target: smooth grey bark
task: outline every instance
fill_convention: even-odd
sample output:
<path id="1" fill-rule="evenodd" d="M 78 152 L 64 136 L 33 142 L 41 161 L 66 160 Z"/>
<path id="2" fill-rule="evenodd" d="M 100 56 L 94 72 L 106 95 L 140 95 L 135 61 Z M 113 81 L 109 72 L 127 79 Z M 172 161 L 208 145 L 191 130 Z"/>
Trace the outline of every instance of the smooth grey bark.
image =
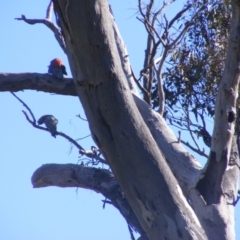
<path id="1" fill-rule="evenodd" d="M 197 180 L 201 173 L 201 166 L 192 155 L 188 153 L 178 141 L 171 129 L 167 125 L 163 118 L 153 110 L 144 101 L 133 94 L 133 98 L 138 109 L 145 123 L 148 127 L 156 143 L 161 150 L 166 159 L 166 160 L 184 192 L 187 194 L 188 190 L 195 186 Z M 0 91 L 9 91 L 13 92 L 25 90 L 34 90 L 70 96 L 77 96 L 77 95 L 73 79 L 69 78 L 65 78 L 60 80 L 48 74 L 28 73 L 10 74 L 4 73 L 0 73 Z"/>
<path id="2" fill-rule="evenodd" d="M 121 67 L 121 61 L 118 57 L 107 1 L 81 1 L 81 7 L 76 4 L 63 1 L 54 1 L 58 6 L 56 10 L 65 36 L 67 51 L 75 82 L 77 91 L 86 112 L 94 139 L 103 151 L 141 224 L 150 239 L 168 238 L 176 239 L 181 237 L 195 239 L 206 239 L 205 232 L 214 240 L 217 230 L 222 235 L 230 239 L 234 236 L 233 231 L 233 214 L 226 215 L 227 211 L 232 212 L 230 207 L 226 206 L 226 198 L 221 194 L 222 200 L 217 207 L 206 207 L 205 211 L 196 211 L 199 215 L 199 219 L 205 231 L 201 228 L 195 214 L 179 189 L 176 179 L 166 163 L 166 159 L 162 153 L 162 149 L 158 149 L 156 143 L 136 108 Z M 212 222 L 213 227 L 206 223 L 206 216 Z M 224 213 L 222 218 L 215 219 L 219 212 Z M 216 171 L 226 171 L 221 166 L 217 166 Z M 214 217 L 210 218 L 207 212 L 211 212 Z M 196 197 L 197 192 L 193 190 L 193 198 Z M 205 198 L 201 205 L 209 202 Z M 166 222 L 170 227 L 170 231 L 166 227 Z M 199 207 L 193 202 L 193 207 Z M 87 66 L 94 66 L 93 70 Z M 201 198 L 197 201 L 200 205 Z M 185 217 L 180 213 L 185 212 Z M 231 37 L 235 33 L 231 32 Z M 231 222 L 230 226 L 226 225 Z"/>
<path id="3" fill-rule="evenodd" d="M 139 220 L 149 239 L 159 239 L 163 238 L 176 239 L 204 239 L 205 234 L 181 190 L 163 155 L 142 118 L 135 104 L 122 68 L 115 41 L 111 18 L 107 1 L 84 1 L 80 3 L 64 1 L 54 1 L 56 12 L 65 37 L 66 50 L 79 97 L 83 105 L 94 139 L 104 154 L 112 169 L 130 204 Z"/>
<path id="4" fill-rule="evenodd" d="M 32 73 L 0 73 L 0 92 L 8 91 L 13 92 L 21 91 L 26 90 L 34 90 L 65 95 L 73 96 L 77 96 L 76 90 L 74 85 L 73 83 L 73 79 L 69 78 L 59 79 L 48 74 Z"/>
<path id="5" fill-rule="evenodd" d="M 240 70 L 240 10 L 239 1 L 233 0 L 232 3 L 232 20 L 230 34 L 224 71 L 220 82 L 218 95 L 216 100 L 215 115 L 215 121 L 210 154 L 204 177 L 198 184 L 198 188 L 208 205 L 209 204 L 218 204 L 222 195 L 226 193 L 226 190 L 223 190 L 222 185 L 225 173 L 227 174 L 226 170 L 229 163 L 231 147 L 236 117 L 236 101 L 238 97 Z M 207 184 L 208 188 L 204 188 Z M 234 194 L 237 193 L 235 189 Z M 228 189 L 227 192 L 230 190 L 234 189 Z M 237 182 L 236 178 L 234 182 Z"/>
<path id="6" fill-rule="evenodd" d="M 215 130 L 213 137 L 220 136 L 222 132 L 227 138 L 216 141 L 212 148 L 212 152 L 218 152 L 210 158 L 203 175 L 201 176 L 201 168 L 194 158 L 183 149 L 161 116 L 153 111 L 149 106 L 136 96 L 132 94 L 133 90 L 124 70 L 123 59 L 116 42 L 116 33 L 112 16 L 109 12 L 108 3 L 104 0 L 84 0 L 80 1 L 54 0 L 55 10 L 58 18 L 58 22 L 62 29 L 66 45 L 66 49 L 76 88 L 75 93 L 70 82 L 68 88 L 72 95 L 78 95 L 82 103 L 89 121 L 89 125 L 94 139 L 104 154 L 142 227 L 149 239 L 234 239 L 234 208 L 231 204 L 236 194 L 239 173 L 238 164 L 227 167 L 230 155 L 234 120 L 231 120 L 235 112 L 235 102 L 237 95 L 237 86 L 239 79 L 239 24 L 239 17 L 240 9 L 238 1 L 232 1 L 234 19 L 231 32 L 225 74 L 223 78 L 218 99 L 216 118 L 220 115 L 220 119 L 216 119 Z M 36 82 L 32 86 L 23 81 L 18 82 L 26 88 L 53 91 L 65 92 L 67 80 L 63 80 L 63 88 L 59 90 L 56 82 L 50 82 L 43 80 Z M 20 86 L 7 85 L 5 78 L 4 91 L 8 88 L 18 90 Z M 42 75 L 43 79 L 48 78 L 52 81 L 51 77 Z M 2 76 L 0 74 L 0 92 Z M 227 76 L 231 76 L 228 81 Z"/>
<path id="7" fill-rule="evenodd" d="M 64 187 L 78 187 L 95 191 L 97 193 L 101 193 L 106 199 L 110 203 L 119 210 L 128 223 L 134 230 L 138 232 L 142 235 L 144 235 L 144 232 L 139 222 L 131 208 L 120 187 L 116 179 L 113 174 L 109 171 L 104 169 L 99 169 L 91 167 L 87 167 L 82 165 L 72 164 L 45 164 L 40 167 L 33 173 L 32 179 L 32 184 L 34 188 L 39 188 L 51 186 Z"/>

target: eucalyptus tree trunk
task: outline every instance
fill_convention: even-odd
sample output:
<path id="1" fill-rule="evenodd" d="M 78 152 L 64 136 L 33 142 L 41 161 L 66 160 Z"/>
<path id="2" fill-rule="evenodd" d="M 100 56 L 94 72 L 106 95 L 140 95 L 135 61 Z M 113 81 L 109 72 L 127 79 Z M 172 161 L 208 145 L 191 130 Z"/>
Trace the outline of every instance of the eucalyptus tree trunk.
<path id="1" fill-rule="evenodd" d="M 239 169 L 239 163 L 237 137 L 233 137 L 236 114 L 236 103 L 238 88 L 240 68 L 240 6 L 238 0 L 232 0 L 233 13 L 225 70 L 219 88 L 215 112 L 215 125 L 212 139 L 211 152 L 206 166 L 203 170 L 195 158 L 185 150 L 169 128 L 161 115 L 152 110 L 149 105 L 139 97 L 130 74 L 130 69 L 125 50 L 106 0 L 83 0 L 79 1 L 61 0 L 54 0 L 54 10 L 63 35 L 63 46 L 68 58 L 74 80 L 75 88 L 68 82 L 63 89 L 54 78 L 50 89 L 48 76 L 42 76 L 42 83 L 32 80 L 24 81 L 25 75 L 18 75 L 18 85 L 15 75 L 0 75 L 0 91 L 10 90 L 15 91 L 29 88 L 69 95 L 78 96 L 85 111 L 93 138 L 113 171 L 115 178 L 107 171 L 88 169 L 88 173 L 82 170 L 82 166 L 76 166 L 68 165 L 60 167 L 52 164 L 36 171 L 32 179 L 35 187 L 49 186 L 60 174 L 63 178 L 54 185 L 61 186 L 77 186 L 86 187 L 82 182 L 90 177 L 96 179 L 96 187 L 89 183 L 89 188 L 99 191 L 109 198 L 113 198 L 109 189 L 118 189 L 114 199 L 126 198 L 128 203 L 118 206 L 119 201 L 113 201 L 115 206 L 122 209 L 122 214 L 131 225 L 141 233 L 143 239 L 155 240 L 162 239 L 208 239 L 215 240 L 234 239 L 234 205 L 238 187 Z M 50 178 L 49 182 L 44 183 L 40 180 L 45 173 L 44 181 Z M 14 85 L 7 78 L 13 79 Z M 73 174 L 72 170 L 79 168 Z M 100 183 L 104 178 L 105 184 Z M 39 79 L 39 75 L 34 76 Z"/>
<path id="2" fill-rule="evenodd" d="M 122 59 L 118 51 L 114 34 L 113 19 L 106 0 L 89 0 L 77 1 L 55 0 L 54 4 L 59 23 L 62 29 L 66 45 L 66 50 L 75 83 L 77 93 L 84 108 L 94 140 L 100 148 L 111 167 L 123 191 L 147 236 L 150 239 L 234 239 L 234 229 L 233 206 L 226 203 L 233 200 L 227 193 L 233 190 L 233 197 L 236 193 L 236 184 L 227 185 L 223 188 L 224 176 L 232 171 L 227 172 L 233 133 L 234 121 L 227 121 L 230 110 L 234 115 L 239 75 L 240 34 L 239 3 L 233 0 L 233 20 L 228 52 L 226 68 L 220 87 L 216 111 L 216 119 L 212 150 L 209 159 L 209 163 L 198 185 L 200 168 L 189 155 L 188 160 L 181 168 L 191 167 L 194 171 L 186 178 L 195 179 L 188 182 L 181 181 L 185 170 L 178 170 L 182 173 L 175 174 L 174 161 L 181 162 L 181 156 L 174 145 L 180 145 L 176 139 L 163 148 L 161 142 L 167 142 L 174 136 L 168 129 L 168 135 L 164 134 L 165 129 L 158 129 L 155 134 L 147 122 L 151 122 L 156 114 L 149 110 L 145 103 L 132 93 L 121 63 Z M 167 159 L 166 151 L 176 152 L 174 159 Z M 159 125 L 163 128 L 168 128 L 159 115 Z M 222 144 L 221 134 L 227 136 Z M 161 136 L 157 139 L 158 131 L 162 131 Z M 219 119 L 219 114 L 224 117 Z M 237 184 L 237 179 L 232 180 Z"/>

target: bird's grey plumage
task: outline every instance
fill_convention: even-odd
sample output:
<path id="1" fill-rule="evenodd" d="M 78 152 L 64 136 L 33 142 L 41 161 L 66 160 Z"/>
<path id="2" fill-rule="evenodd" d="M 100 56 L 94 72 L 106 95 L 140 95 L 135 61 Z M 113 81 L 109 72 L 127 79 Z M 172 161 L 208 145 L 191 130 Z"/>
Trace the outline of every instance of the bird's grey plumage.
<path id="1" fill-rule="evenodd" d="M 59 67 L 53 66 L 49 65 L 51 66 L 48 66 L 48 73 L 49 73 L 54 76 L 60 79 L 63 79 L 65 74 L 66 75 L 67 75 L 65 66 L 63 65 Z"/>
<path id="2" fill-rule="evenodd" d="M 53 137 L 56 137 L 57 128 L 58 120 L 52 115 L 43 115 L 43 116 L 39 118 L 38 123 L 39 125 L 44 124 L 45 124 L 46 127 Z"/>
<path id="3" fill-rule="evenodd" d="M 66 69 L 64 65 L 62 63 L 61 59 L 57 58 L 56 58 L 51 61 L 49 66 L 48 67 L 48 73 L 60 79 L 63 79 L 65 74 L 66 76 L 67 74 Z"/>

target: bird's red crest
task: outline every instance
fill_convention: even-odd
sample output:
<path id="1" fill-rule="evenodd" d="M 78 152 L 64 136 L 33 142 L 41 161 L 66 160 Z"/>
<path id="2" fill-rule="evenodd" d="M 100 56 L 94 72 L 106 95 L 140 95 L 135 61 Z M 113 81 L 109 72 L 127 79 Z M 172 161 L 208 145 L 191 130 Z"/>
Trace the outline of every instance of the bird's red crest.
<path id="1" fill-rule="evenodd" d="M 58 58 L 54 59 L 54 62 L 53 62 L 55 66 L 60 67 L 62 64 L 62 60 Z"/>

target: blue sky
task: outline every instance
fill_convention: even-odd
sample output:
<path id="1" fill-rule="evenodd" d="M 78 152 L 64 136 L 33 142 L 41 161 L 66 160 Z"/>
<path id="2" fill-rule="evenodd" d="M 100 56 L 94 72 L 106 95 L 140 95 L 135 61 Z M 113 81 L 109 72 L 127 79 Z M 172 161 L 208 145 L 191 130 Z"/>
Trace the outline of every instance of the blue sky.
<path id="1" fill-rule="evenodd" d="M 104 197 L 91 191 L 73 188 L 60 188 L 52 187 L 40 189 L 33 189 L 30 180 L 33 172 L 41 165 L 47 163 L 78 163 L 78 151 L 74 148 L 69 154 L 70 144 L 60 137 L 54 139 L 47 132 L 34 129 L 26 120 L 21 111 L 25 108 L 9 93 L 0 93 L 0 102 L 1 115 L 0 122 L 0 140 L 1 146 L 0 157 L 2 166 L 0 188 L 1 195 L 0 214 L 0 239 L 13 240 L 77 240 L 81 239 L 90 240 L 98 239 L 107 240 L 113 239 L 115 240 L 130 239 L 126 222 L 115 208 L 109 205 L 103 210 L 101 201 Z M 29 25 L 21 21 L 13 20 L 23 14 L 30 18 L 44 18 L 49 1 L 9 0 L 0 3 L 0 27 L 1 31 L 0 46 L 0 72 L 33 72 L 46 73 L 49 62 L 56 57 L 62 58 L 68 73 L 71 76 L 66 57 L 58 45 L 52 33 L 44 25 Z M 37 119 L 45 114 L 52 114 L 59 120 L 58 129 L 75 139 L 89 135 L 88 124 L 75 116 L 80 113 L 84 117 L 83 110 L 79 101 L 76 97 L 65 97 L 33 91 L 24 91 L 16 94 L 25 101 L 32 110 Z M 115 18 L 128 49 L 133 69 L 137 72 L 142 68 L 146 38 L 144 28 L 134 15 L 137 9 L 137 1 L 129 0 L 120 1 L 112 0 L 111 3 Z M 89 149 L 93 142 L 88 138 L 79 142 L 84 148 Z M 239 204 L 236 208 L 236 225 L 239 225 L 240 217 L 240 209 Z M 179 10 L 179 3 L 172 9 Z M 238 229 L 238 235 L 240 240 L 240 233 Z"/>

